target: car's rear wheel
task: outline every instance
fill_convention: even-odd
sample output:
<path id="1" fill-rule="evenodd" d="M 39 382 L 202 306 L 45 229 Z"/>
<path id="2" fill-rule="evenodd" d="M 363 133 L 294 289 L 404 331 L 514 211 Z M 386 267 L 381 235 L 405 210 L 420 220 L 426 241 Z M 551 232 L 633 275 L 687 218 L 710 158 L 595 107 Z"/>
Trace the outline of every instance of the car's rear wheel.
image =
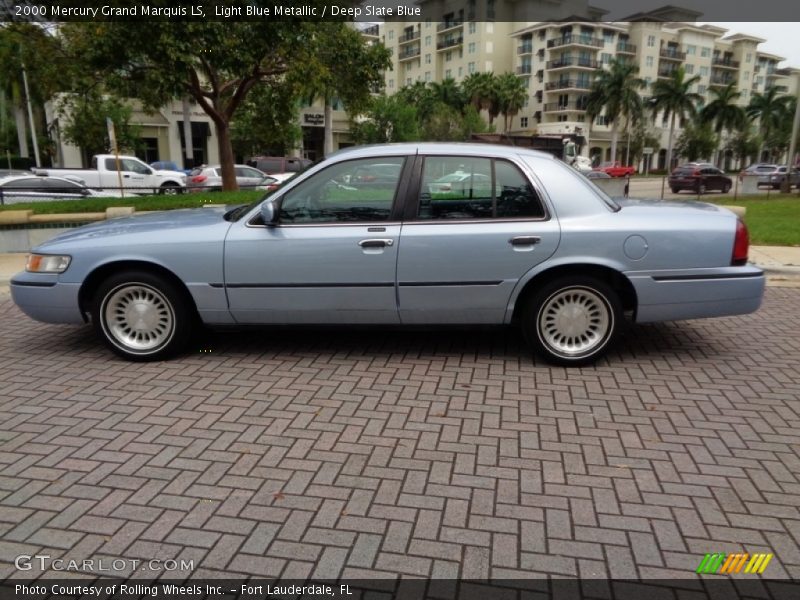
<path id="1" fill-rule="evenodd" d="M 105 280 L 96 291 L 92 305 L 92 319 L 95 330 L 113 352 L 124 358 L 136 361 L 153 361 L 170 357 L 184 349 L 191 336 L 193 320 L 193 311 L 183 292 L 172 282 L 162 276 L 144 271 L 129 271 L 114 275 Z"/>
<path id="2" fill-rule="evenodd" d="M 173 183 L 164 183 L 161 187 L 159 191 L 160 195 L 177 195 L 181 193 L 181 188 L 177 185 Z"/>
<path id="3" fill-rule="evenodd" d="M 530 300 L 526 306 L 522 321 L 526 339 L 535 351 L 549 362 L 566 366 L 579 366 L 593 362 L 606 351 L 619 329 L 622 319 L 622 308 L 619 296 L 613 288 L 601 280 L 590 277 L 573 276 L 557 279 L 543 286 Z"/>
<path id="4" fill-rule="evenodd" d="M 722 193 L 728 193 L 731 187 L 731 184 L 726 182 L 726 183 L 723 184 L 722 189 Z"/>
<path id="5" fill-rule="evenodd" d="M 672 193 L 677 194 L 680 190 L 680 188 L 674 186 L 670 188 L 672 192 Z"/>
<path id="6" fill-rule="evenodd" d="M 698 183 L 696 188 L 698 196 L 699 195 L 704 195 L 706 191 L 706 187 L 704 183 L 700 182 L 701 183 Z"/>

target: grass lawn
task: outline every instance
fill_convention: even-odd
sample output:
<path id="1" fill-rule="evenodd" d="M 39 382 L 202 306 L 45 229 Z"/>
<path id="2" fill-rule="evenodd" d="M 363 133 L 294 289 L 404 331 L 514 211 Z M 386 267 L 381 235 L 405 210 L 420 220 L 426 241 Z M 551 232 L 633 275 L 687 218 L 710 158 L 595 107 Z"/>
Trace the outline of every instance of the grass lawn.
<path id="1" fill-rule="evenodd" d="M 138 211 L 150 211 L 200 207 L 206 204 L 243 204 L 252 202 L 265 195 L 264 191 L 247 190 L 234 192 L 219 192 L 187 193 L 174 196 L 155 195 L 151 196 L 127 196 L 123 198 L 90 198 L 78 200 L 72 200 L 45 202 L 19 203 L 4 205 L 0 206 L 0 210 L 33 210 L 34 214 L 47 214 L 97 212 L 104 212 L 106 208 L 114 206 L 133 206 Z"/>
<path id="2" fill-rule="evenodd" d="M 747 199 L 739 198 L 735 199 L 731 196 L 713 198 L 713 204 L 742 206 L 746 208 L 745 221 L 749 231 L 751 243 L 759 245 L 773 245 L 796 246 L 800 245 L 800 196 L 796 193 L 790 194 L 773 194 L 768 198 Z M 703 201 L 712 201 L 704 196 Z"/>

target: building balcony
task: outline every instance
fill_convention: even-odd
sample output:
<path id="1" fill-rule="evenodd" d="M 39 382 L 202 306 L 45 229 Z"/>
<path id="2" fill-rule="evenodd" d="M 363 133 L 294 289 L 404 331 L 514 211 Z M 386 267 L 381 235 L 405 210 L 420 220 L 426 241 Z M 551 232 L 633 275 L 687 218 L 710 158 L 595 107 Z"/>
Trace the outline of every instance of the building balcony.
<path id="1" fill-rule="evenodd" d="M 554 112 L 585 112 L 585 103 L 579 102 L 569 102 L 567 103 L 548 103 L 544 104 L 543 109 L 545 113 Z"/>
<path id="2" fill-rule="evenodd" d="M 766 92 L 773 88 L 775 88 L 776 89 L 778 93 L 782 93 L 784 94 L 788 93 L 788 86 L 782 85 L 773 85 L 766 88 L 765 91 Z"/>
<path id="3" fill-rule="evenodd" d="M 517 66 L 516 69 L 516 74 L 519 75 L 530 75 L 532 72 L 532 65 L 528 64 L 522 64 L 524 65 Z"/>
<path id="4" fill-rule="evenodd" d="M 600 38 L 596 38 L 590 35 L 575 35 L 569 34 L 561 37 L 548 40 L 547 45 L 548 48 L 554 48 L 566 46 L 580 46 L 598 49 L 603 47 L 604 43 L 604 40 Z"/>
<path id="5" fill-rule="evenodd" d="M 724 58 L 712 58 L 712 67 L 718 68 L 735 69 L 739 69 L 740 63 L 741 62 L 730 59 Z"/>
<path id="6" fill-rule="evenodd" d="M 442 22 L 437 25 L 437 32 L 441 32 L 463 26 L 463 20 L 452 20 L 450 21 L 446 21 Z"/>
<path id="7" fill-rule="evenodd" d="M 602 63 L 595 60 L 578 57 L 574 57 L 570 58 L 565 58 L 553 60 L 546 63 L 546 68 L 549 69 L 576 68 L 597 69 L 602 68 Z"/>
<path id="8" fill-rule="evenodd" d="M 725 87 L 732 83 L 736 81 L 735 77 L 725 76 L 712 75 L 710 79 L 710 86 Z"/>
<path id="9" fill-rule="evenodd" d="M 686 57 L 686 53 L 671 49 L 662 49 L 659 53 L 660 58 L 667 60 L 680 61 L 680 62 L 685 61 Z"/>
<path id="10" fill-rule="evenodd" d="M 372 25 L 361 30 L 360 33 L 363 35 L 371 37 L 379 37 L 379 25 Z"/>
<path id="11" fill-rule="evenodd" d="M 630 54 L 635 55 L 637 51 L 636 45 L 624 42 L 619 42 L 616 48 L 618 53 Z"/>
<path id="12" fill-rule="evenodd" d="M 400 61 L 409 60 L 416 57 L 420 56 L 421 52 L 421 48 L 419 46 L 415 47 L 411 47 L 398 54 L 398 60 Z"/>
<path id="13" fill-rule="evenodd" d="M 665 67 L 661 67 L 658 69 L 657 76 L 660 78 L 671 78 L 674 72 L 678 70 L 678 67 L 670 66 Z"/>
<path id="14" fill-rule="evenodd" d="M 398 38 L 398 43 L 401 44 L 407 43 L 419 39 L 421 35 L 420 31 L 413 31 L 403 35 Z"/>
<path id="15" fill-rule="evenodd" d="M 533 50 L 532 44 L 523 44 L 517 47 L 517 54 L 519 55 L 532 54 Z"/>
<path id="16" fill-rule="evenodd" d="M 458 46 L 463 44 L 463 36 L 459 36 L 455 37 L 450 37 L 437 42 L 437 50 L 442 50 Z"/>
<path id="17" fill-rule="evenodd" d="M 591 82 L 588 80 L 561 80 L 557 81 L 552 81 L 545 84 L 545 91 L 551 91 L 568 89 L 587 90 L 591 89 Z"/>

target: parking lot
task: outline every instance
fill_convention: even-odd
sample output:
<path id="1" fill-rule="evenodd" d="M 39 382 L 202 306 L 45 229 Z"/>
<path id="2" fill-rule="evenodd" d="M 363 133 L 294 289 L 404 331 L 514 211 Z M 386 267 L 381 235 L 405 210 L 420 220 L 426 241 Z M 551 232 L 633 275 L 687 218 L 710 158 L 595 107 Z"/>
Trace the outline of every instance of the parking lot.
<path id="1" fill-rule="evenodd" d="M 761 311 L 742 317 L 632 327 L 598 366 L 568 371 L 534 362 L 515 331 L 265 330 L 246 334 L 205 336 L 192 354 L 166 363 L 136 364 L 116 360 L 96 342 L 90 329 L 44 325 L 25 318 L 5 295 L 0 298 L 0 527 L 1 577 L 37 577 L 42 570 L 16 571 L 12 561 L 21 554 L 78 560 L 125 560 L 123 575 L 133 574 L 138 560 L 192 561 L 192 568 L 168 574 L 197 577 L 368 578 L 403 576 L 486 578 L 586 577 L 591 578 L 692 578 L 705 552 L 775 553 L 764 577 L 800 578 L 800 288 L 769 288 Z"/>

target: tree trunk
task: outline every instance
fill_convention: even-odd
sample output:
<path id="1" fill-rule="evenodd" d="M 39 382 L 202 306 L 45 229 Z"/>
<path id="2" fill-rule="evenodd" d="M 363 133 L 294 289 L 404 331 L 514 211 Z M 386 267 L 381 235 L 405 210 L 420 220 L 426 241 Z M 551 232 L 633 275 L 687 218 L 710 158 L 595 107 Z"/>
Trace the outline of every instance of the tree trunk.
<path id="1" fill-rule="evenodd" d="M 666 161 L 665 170 L 668 175 L 671 171 L 672 158 L 673 146 L 673 138 L 675 123 L 675 112 L 672 112 L 670 122 L 670 127 L 668 139 L 668 144 Z"/>
<path id="2" fill-rule="evenodd" d="M 222 189 L 225 191 L 237 191 L 239 188 L 236 179 L 234 163 L 234 156 L 230 136 L 229 123 L 219 121 L 215 123 L 218 140 L 218 147 L 222 176 Z"/>
<path id="3" fill-rule="evenodd" d="M 326 95 L 324 110 L 324 147 L 323 149 L 325 157 L 329 156 L 334 150 L 332 125 L 333 115 L 333 111 L 330 98 Z"/>
<path id="4" fill-rule="evenodd" d="M 616 161 L 617 157 L 618 130 L 618 121 L 616 117 L 612 122 L 612 127 L 611 150 L 611 160 L 612 162 Z"/>
<path id="5" fill-rule="evenodd" d="M 190 169 L 194 167 L 193 144 L 190 115 L 190 108 L 189 97 L 185 96 L 182 101 L 183 122 L 184 140 L 184 152 L 185 158 L 184 165 L 184 169 Z"/>
<path id="6" fill-rule="evenodd" d="M 27 139 L 27 128 L 24 110 L 18 106 L 14 106 L 14 113 L 17 133 L 19 148 L 19 155 L 26 158 L 30 157 Z"/>

